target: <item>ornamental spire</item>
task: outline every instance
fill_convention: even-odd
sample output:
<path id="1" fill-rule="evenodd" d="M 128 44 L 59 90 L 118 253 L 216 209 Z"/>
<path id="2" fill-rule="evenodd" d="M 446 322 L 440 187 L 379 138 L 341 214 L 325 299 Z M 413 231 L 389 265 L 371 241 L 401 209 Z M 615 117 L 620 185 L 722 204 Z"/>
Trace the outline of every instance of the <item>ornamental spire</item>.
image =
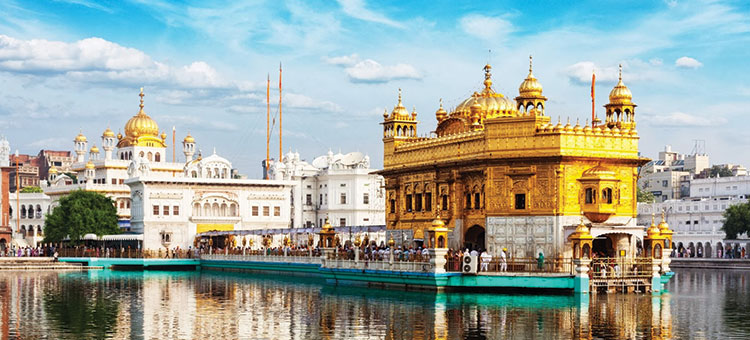
<path id="1" fill-rule="evenodd" d="M 619 64 L 619 66 L 618 79 L 621 84 L 622 81 L 622 64 Z"/>
<path id="2" fill-rule="evenodd" d="M 533 58 L 531 54 L 529 57 L 529 75 L 532 75 L 532 64 Z"/>
<path id="3" fill-rule="evenodd" d="M 140 103 L 139 108 L 140 106 L 139 114 L 145 114 L 143 110 L 144 106 L 144 99 L 143 99 L 145 95 L 144 92 L 144 88 L 142 87 L 141 86 L 139 95 L 140 99 Z"/>

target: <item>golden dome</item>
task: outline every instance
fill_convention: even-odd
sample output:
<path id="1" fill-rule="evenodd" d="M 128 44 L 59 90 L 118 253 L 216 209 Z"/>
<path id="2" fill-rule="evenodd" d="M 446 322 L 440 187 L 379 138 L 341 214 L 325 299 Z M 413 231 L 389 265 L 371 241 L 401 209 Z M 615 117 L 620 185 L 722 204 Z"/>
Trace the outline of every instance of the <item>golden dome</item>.
<path id="1" fill-rule="evenodd" d="M 401 90 L 399 87 L 398 98 L 398 102 L 396 106 L 394 108 L 391 114 L 393 118 L 407 118 L 409 117 L 409 113 L 407 109 L 403 106 L 402 101 L 402 97 Z"/>
<path id="2" fill-rule="evenodd" d="M 92 161 L 88 161 L 85 166 L 86 169 L 94 169 L 95 167 L 93 162 Z"/>
<path id="3" fill-rule="evenodd" d="M 442 98 L 440 100 L 440 106 L 438 110 L 437 110 L 435 114 L 438 121 L 439 122 L 443 120 L 447 116 L 447 112 L 445 111 L 443 107 Z"/>
<path id="4" fill-rule="evenodd" d="M 135 138 L 142 136 L 151 136 L 156 137 L 159 135 L 158 124 L 143 111 L 144 103 L 143 99 L 144 95 L 143 90 L 141 87 L 140 98 L 140 111 L 128 121 L 125 126 L 125 136 Z"/>
<path id="5" fill-rule="evenodd" d="M 51 174 L 57 174 L 58 172 L 57 168 L 53 165 L 53 166 L 49 168 L 48 173 Z"/>
<path id="6" fill-rule="evenodd" d="M 491 87 L 492 83 L 491 76 L 491 66 L 487 64 L 484 68 L 485 72 L 485 78 L 484 82 L 485 88 L 480 92 L 476 92 L 470 97 L 465 100 L 458 105 L 453 112 L 462 114 L 468 117 L 470 116 L 472 106 L 476 102 L 481 108 L 481 117 L 482 119 L 500 116 L 508 116 L 518 114 L 514 102 L 507 98 L 503 95 L 494 91 Z"/>
<path id="7" fill-rule="evenodd" d="M 162 130 L 161 136 L 162 140 L 166 140 L 167 136 L 167 134 L 163 131 Z"/>
<path id="8" fill-rule="evenodd" d="M 594 237 L 590 234 L 589 229 L 584 223 L 583 220 L 583 216 L 581 216 L 579 225 L 577 226 L 575 230 L 568 238 L 570 240 L 590 240 Z"/>
<path id="9" fill-rule="evenodd" d="M 434 220 L 433 220 L 431 225 L 433 230 L 446 227 L 445 226 L 445 224 L 440 217 L 439 212 L 438 214 Z"/>
<path id="10" fill-rule="evenodd" d="M 102 137 L 114 137 L 115 135 L 113 131 L 108 127 L 107 128 L 103 133 Z"/>
<path id="11" fill-rule="evenodd" d="M 533 57 L 529 56 L 529 74 L 519 87 L 519 95 L 526 97 L 538 97 L 542 96 L 542 86 L 537 80 L 534 76 L 532 72 L 532 58 Z"/>
<path id="12" fill-rule="evenodd" d="M 81 133 L 83 132 L 79 132 L 79 134 L 75 137 L 74 141 L 77 142 L 86 142 L 87 140 L 87 138 Z"/>
<path id="13" fill-rule="evenodd" d="M 95 145 L 93 145 L 90 150 L 91 153 L 99 153 L 99 148 Z"/>
<path id="14" fill-rule="evenodd" d="M 623 84 L 622 79 L 622 64 L 619 67 L 619 78 L 618 83 L 611 91 L 609 95 L 609 104 L 628 104 L 632 103 L 632 94 L 628 87 Z"/>
<path id="15" fill-rule="evenodd" d="M 650 226 L 647 230 L 647 237 L 652 239 L 654 238 L 658 238 L 660 235 L 660 231 L 658 227 L 656 225 L 654 221 L 654 216 L 652 213 L 652 222 Z"/>
<path id="16" fill-rule="evenodd" d="M 189 132 L 188 135 L 184 138 L 183 142 L 186 143 L 194 143 L 195 141 L 195 140 L 191 135 Z"/>

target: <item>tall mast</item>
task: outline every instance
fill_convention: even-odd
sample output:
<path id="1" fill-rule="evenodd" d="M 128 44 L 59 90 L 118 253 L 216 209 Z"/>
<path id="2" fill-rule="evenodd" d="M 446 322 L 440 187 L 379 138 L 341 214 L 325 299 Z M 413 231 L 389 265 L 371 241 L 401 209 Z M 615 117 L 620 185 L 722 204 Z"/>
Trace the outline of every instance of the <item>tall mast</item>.
<path id="1" fill-rule="evenodd" d="M 267 77 L 267 126 L 266 133 L 267 131 L 266 140 L 266 158 L 265 171 L 264 175 L 265 179 L 268 179 L 268 171 L 270 159 L 270 74 L 268 74 Z"/>
<path id="2" fill-rule="evenodd" d="M 279 76 L 279 161 L 283 160 L 282 159 L 282 104 L 282 66 L 280 61 Z"/>
<path id="3" fill-rule="evenodd" d="M 20 234 L 20 188 L 19 165 L 19 153 L 17 149 L 15 153 L 15 157 L 16 175 L 15 173 L 16 181 L 16 190 L 17 208 L 16 210 L 17 214 L 16 227 L 16 232 Z"/>
<path id="4" fill-rule="evenodd" d="M 591 92 L 592 112 L 592 126 L 596 125 L 596 121 L 595 106 L 595 81 L 596 79 L 594 71 L 592 69 L 592 75 Z"/>

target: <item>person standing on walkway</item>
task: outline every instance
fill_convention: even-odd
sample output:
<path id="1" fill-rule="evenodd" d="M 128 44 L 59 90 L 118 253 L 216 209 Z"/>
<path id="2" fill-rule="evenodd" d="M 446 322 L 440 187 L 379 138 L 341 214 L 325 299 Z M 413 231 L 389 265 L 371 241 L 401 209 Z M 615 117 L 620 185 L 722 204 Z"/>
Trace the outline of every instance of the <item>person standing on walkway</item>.
<path id="1" fill-rule="evenodd" d="M 480 256 L 481 262 L 481 271 L 487 272 L 488 270 L 489 264 L 491 261 L 492 256 L 486 250 L 483 250 Z"/>
<path id="2" fill-rule="evenodd" d="M 544 266 L 544 256 L 542 252 L 539 252 L 539 255 L 537 259 L 537 266 L 538 270 L 542 270 Z"/>
<path id="3" fill-rule="evenodd" d="M 507 248 L 503 248 L 501 251 L 500 256 L 500 271 L 502 272 L 506 272 L 507 270 L 507 256 L 506 254 Z"/>

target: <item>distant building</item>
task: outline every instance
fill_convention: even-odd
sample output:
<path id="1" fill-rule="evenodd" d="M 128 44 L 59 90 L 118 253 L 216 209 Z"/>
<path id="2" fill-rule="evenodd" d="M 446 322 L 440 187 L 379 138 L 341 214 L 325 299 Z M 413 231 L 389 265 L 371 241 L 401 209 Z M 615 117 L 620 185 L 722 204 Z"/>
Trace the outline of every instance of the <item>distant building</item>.
<path id="1" fill-rule="evenodd" d="M 322 226 L 327 216 L 333 226 L 385 226 L 385 193 L 383 177 L 372 173 L 368 156 L 357 151 L 345 154 L 329 152 L 325 155 L 317 157 L 310 163 L 301 160 L 299 154 L 290 152 L 284 156 L 281 162 L 271 162 L 268 171 L 270 178 L 278 180 L 290 180 L 297 183 L 293 196 L 293 221 L 298 221 L 306 227 Z"/>
<path id="2" fill-rule="evenodd" d="M 688 196 L 690 188 L 690 178 L 705 171 L 709 168 L 709 156 L 704 153 L 698 153 L 697 150 L 692 154 L 686 155 L 673 151 L 670 145 L 666 145 L 663 151 L 659 152 L 659 159 L 650 161 L 641 168 L 639 175 L 638 185 L 641 190 L 653 193 L 656 202 L 663 202 L 668 200 L 677 199 Z"/>
<path id="3" fill-rule="evenodd" d="M 721 196 L 688 198 L 657 203 L 638 203 L 638 223 L 647 225 L 651 223 L 652 214 L 658 216 L 664 211 L 668 223 L 675 232 L 673 240 L 676 250 L 689 249 L 693 256 L 708 257 L 716 257 L 719 247 L 724 248 L 728 246 L 736 246 L 750 248 L 750 240 L 725 240 L 726 235 L 721 229 L 724 222 L 723 213 L 729 206 L 747 202 L 747 196 Z"/>
<path id="4" fill-rule="evenodd" d="M 51 198 L 43 193 L 14 193 L 9 195 L 9 199 L 10 225 L 15 236 L 14 239 L 20 246 L 30 246 L 34 247 L 41 243 L 44 237 L 45 215 L 51 212 L 50 209 Z M 17 196 L 20 198 L 20 202 L 18 202 Z"/>
<path id="5" fill-rule="evenodd" d="M 196 237 L 201 233 L 217 231 L 230 231 L 234 232 L 291 228 L 291 193 L 293 189 L 293 183 L 286 181 L 243 180 L 220 177 L 207 176 L 207 172 L 200 176 L 198 169 L 212 169 L 196 164 L 193 168 L 186 171 L 192 176 L 169 177 L 148 175 L 131 178 L 125 181 L 132 191 L 131 224 L 133 230 L 142 231 L 143 248 L 152 250 L 178 247 L 185 249 L 196 244 Z M 213 244 L 214 247 L 224 247 L 224 244 Z M 213 161 L 220 161 L 218 157 Z"/>
<path id="6" fill-rule="evenodd" d="M 10 166 L 15 167 L 18 163 L 18 172 L 20 189 L 31 186 L 41 186 L 43 181 L 48 179 L 49 175 L 49 170 L 54 167 L 59 173 L 70 172 L 74 159 L 69 151 L 40 150 L 36 156 L 26 154 L 12 155 L 9 156 L 9 162 Z M 10 188 L 11 192 L 15 192 L 16 188 L 16 171 L 15 168 L 10 171 Z"/>

